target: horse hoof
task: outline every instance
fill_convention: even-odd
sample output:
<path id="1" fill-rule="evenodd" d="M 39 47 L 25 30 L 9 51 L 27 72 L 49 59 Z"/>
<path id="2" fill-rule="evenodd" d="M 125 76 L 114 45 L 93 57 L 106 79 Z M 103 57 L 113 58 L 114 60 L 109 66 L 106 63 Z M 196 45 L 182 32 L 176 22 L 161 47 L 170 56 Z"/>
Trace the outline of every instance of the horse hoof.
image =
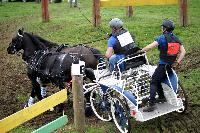
<path id="1" fill-rule="evenodd" d="M 24 108 L 24 109 L 28 107 L 28 103 L 25 103 Z"/>
<path id="2" fill-rule="evenodd" d="M 64 108 L 63 104 L 62 103 L 54 107 L 56 113 L 60 113 L 63 112 Z"/>

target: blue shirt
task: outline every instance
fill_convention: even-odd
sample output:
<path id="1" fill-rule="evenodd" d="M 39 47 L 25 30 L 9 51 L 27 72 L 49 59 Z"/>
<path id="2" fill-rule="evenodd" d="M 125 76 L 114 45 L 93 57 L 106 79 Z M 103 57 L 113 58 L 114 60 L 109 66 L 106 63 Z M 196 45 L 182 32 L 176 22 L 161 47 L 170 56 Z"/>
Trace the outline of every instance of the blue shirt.
<path id="1" fill-rule="evenodd" d="M 112 47 L 113 48 L 118 42 L 117 38 L 116 38 L 113 36 L 111 36 L 108 41 L 108 47 Z M 119 60 L 126 57 L 125 56 L 124 54 L 116 54 L 116 55 L 118 59 Z"/>
<path id="2" fill-rule="evenodd" d="M 118 42 L 118 41 L 115 37 L 111 36 L 108 41 L 108 47 L 114 47 Z"/>
<path id="3" fill-rule="evenodd" d="M 159 36 L 155 39 L 156 43 L 157 41 L 160 47 L 167 45 L 167 41 L 164 35 L 163 34 Z M 159 64 L 169 64 L 165 62 L 161 59 L 159 59 Z M 166 34 L 170 34 L 172 37 L 173 33 L 171 32 L 170 32 Z"/>

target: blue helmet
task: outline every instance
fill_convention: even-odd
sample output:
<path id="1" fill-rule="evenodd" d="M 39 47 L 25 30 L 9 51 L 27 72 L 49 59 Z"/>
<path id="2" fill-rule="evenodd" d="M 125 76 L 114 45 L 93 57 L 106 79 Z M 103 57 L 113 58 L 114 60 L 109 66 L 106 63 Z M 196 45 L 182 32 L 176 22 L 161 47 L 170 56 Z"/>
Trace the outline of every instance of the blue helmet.
<path id="1" fill-rule="evenodd" d="M 173 31 L 175 27 L 175 26 L 173 22 L 174 21 L 168 20 L 164 20 L 161 26 L 164 26 L 162 27 L 166 28 L 167 31 Z"/>

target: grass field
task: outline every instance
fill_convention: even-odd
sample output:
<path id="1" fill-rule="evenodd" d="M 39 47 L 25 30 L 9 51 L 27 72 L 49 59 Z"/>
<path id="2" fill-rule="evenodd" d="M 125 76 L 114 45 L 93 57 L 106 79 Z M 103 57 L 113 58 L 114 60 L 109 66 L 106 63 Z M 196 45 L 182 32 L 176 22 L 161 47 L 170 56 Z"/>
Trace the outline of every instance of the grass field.
<path id="1" fill-rule="evenodd" d="M 163 19 L 167 18 L 172 19 L 175 23 L 176 28 L 175 28 L 174 32 L 183 42 L 187 52 L 185 60 L 181 69 L 178 71 L 180 79 L 185 89 L 187 90 L 190 103 L 195 104 L 200 104 L 200 53 L 200 7 L 200 0 L 188 0 L 188 15 L 189 25 L 186 27 L 181 27 L 179 21 L 179 9 L 178 5 L 156 6 L 146 6 L 134 7 L 134 17 L 128 19 L 125 15 L 126 12 L 124 7 L 112 8 L 101 8 L 101 14 L 102 22 L 100 27 L 92 27 L 92 0 L 79 0 L 78 8 L 70 8 L 66 0 L 61 3 L 53 3 L 49 4 L 50 23 L 42 23 L 41 12 L 41 5 L 37 3 L 29 2 L 26 3 L 20 2 L 0 3 L 0 58 L 0 78 L 1 82 L 0 86 L 2 93 L 0 99 L 5 99 L 4 93 L 2 88 L 8 88 L 10 84 L 3 82 L 8 80 L 14 75 L 24 75 L 25 67 L 22 63 L 20 57 L 11 57 L 6 54 L 6 49 L 11 39 L 16 33 L 18 29 L 24 27 L 25 31 L 34 33 L 48 40 L 62 44 L 68 44 L 72 45 L 94 41 L 105 37 L 105 34 L 110 32 L 108 23 L 111 18 L 118 17 L 124 21 L 124 27 L 126 28 L 135 35 L 137 44 L 141 48 L 150 43 L 159 35 L 161 34 L 161 30 L 160 26 Z M 174 132 L 165 126 L 167 122 L 165 120 L 168 116 L 143 123 L 139 123 L 132 120 L 133 126 L 132 132 L 153 132 L 151 133 L 161 132 L 160 128 L 162 128 L 162 132 Z M 87 133 L 108 133 L 117 131 L 114 127 L 113 123 L 96 122 L 96 118 L 95 120 L 88 120 L 88 123 L 92 121 L 92 124 L 88 124 L 87 129 Z M 103 53 L 105 52 L 107 44 L 106 39 L 101 41 L 89 44 L 89 45 L 98 48 Z M 20 133 L 22 132 L 27 133 L 33 130 L 34 126 L 29 127 L 25 124 L 11 131 L 12 132 Z M 151 63 L 156 64 L 158 59 L 158 53 L 156 49 L 148 53 L 148 58 Z M 73 124 L 72 123 L 57 131 L 58 132 L 66 132 L 75 133 Z M 18 97 L 18 101 L 23 101 L 27 98 L 27 94 L 22 93 L 17 95 Z M 177 126 L 173 127 L 175 132 L 186 132 L 189 130 L 182 130 Z M 18 84 L 20 81 L 16 83 L 20 89 L 26 86 Z M 2 113 L 1 119 L 6 116 L 6 113 Z M 200 116 L 199 112 L 198 110 L 196 116 Z M 192 132 L 198 131 L 196 129 Z M 2 109 L 1 112 L 5 112 Z"/>

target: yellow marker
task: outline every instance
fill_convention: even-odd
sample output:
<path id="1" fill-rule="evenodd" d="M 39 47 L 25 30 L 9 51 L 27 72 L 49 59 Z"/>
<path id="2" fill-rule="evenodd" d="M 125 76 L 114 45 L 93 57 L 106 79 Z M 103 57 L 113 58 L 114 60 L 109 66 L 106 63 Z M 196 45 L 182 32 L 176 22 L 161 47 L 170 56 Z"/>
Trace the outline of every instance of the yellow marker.
<path id="1" fill-rule="evenodd" d="M 55 106 L 63 102 L 67 99 L 67 93 L 66 89 L 64 89 L 36 103 L 31 106 L 26 108 L 11 115 L 1 120 L 0 121 L 0 132 L 2 132 L 3 133 L 8 131 L 33 118 Z"/>
<path id="2" fill-rule="evenodd" d="M 179 0 L 100 0 L 100 7 L 114 7 L 129 6 L 135 6 L 150 5 L 163 5 L 174 4 L 178 4 L 179 2 Z"/>

